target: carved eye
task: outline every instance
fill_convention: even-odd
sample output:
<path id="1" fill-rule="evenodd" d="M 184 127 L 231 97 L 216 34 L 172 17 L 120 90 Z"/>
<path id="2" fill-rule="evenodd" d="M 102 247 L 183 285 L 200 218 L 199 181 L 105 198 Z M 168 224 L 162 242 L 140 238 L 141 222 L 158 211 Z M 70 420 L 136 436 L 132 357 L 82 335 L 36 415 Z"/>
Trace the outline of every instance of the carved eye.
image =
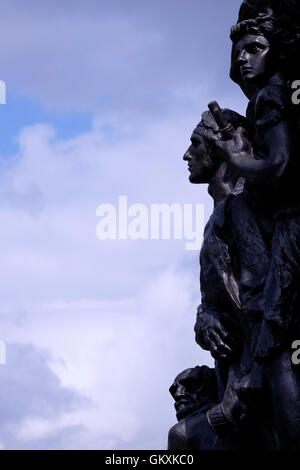
<path id="1" fill-rule="evenodd" d="M 188 390 L 192 391 L 198 389 L 200 386 L 199 381 L 198 381 L 195 379 L 191 378 L 187 378 L 182 385 L 184 385 Z"/>
<path id="2" fill-rule="evenodd" d="M 256 44 L 258 43 L 252 43 L 254 44 L 249 44 L 247 47 L 247 52 L 252 53 L 250 54 L 255 54 L 261 52 L 264 48 L 264 46 L 260 45 Z"/>
<path id="3" fill-rule="evenodd" d="M 201 142 L 200 137 L 198 141 L 196 138 L 192 138 L 191 141 L 192 146 L 196 148 L 197 147 L 202 143 L 202 140 Z"/>

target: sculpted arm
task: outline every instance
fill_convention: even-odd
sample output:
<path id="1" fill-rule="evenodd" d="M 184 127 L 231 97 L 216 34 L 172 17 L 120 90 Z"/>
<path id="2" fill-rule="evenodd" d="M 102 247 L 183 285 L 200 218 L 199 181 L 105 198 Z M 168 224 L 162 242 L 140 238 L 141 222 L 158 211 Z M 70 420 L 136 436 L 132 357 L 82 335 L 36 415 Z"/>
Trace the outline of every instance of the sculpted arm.
<path id="1" fill-rule="evenodd" d="M 282 176 L 290 160 L 292 141 L 288 125 L 286 121 L 281 121 L 277 124 L 269 129 L 264 130 L 264 140 L 268 150 L 268 154 L 266 158 L 261 160 L 255 160 L 251 143 L 248 139 L 246 132 L 243 128 L 239 128 L 235 133 L 233 139 L 226 141 L 215 141 L 215 145 L 219 151 L 221 157 L 230 165 L 234 168 L 245 178 L 250 182 L 260 184 L 273 182 Z"/>

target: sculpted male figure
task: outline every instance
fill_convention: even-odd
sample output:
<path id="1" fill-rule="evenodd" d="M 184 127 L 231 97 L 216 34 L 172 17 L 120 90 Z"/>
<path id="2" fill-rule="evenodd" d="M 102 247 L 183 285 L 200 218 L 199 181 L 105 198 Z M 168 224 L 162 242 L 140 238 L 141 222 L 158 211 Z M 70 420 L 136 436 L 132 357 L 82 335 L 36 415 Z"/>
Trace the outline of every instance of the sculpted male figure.
<path id="1" fill-rule="evenodd" d="M 243 197 L 243 179 L 237 178 L 236 173 L 229 171 L 226 165 L 222 164 L 213 145 L 208 145 L 208 137 L 214 142 L 219 140 L 220 136 L 216 124 L 209 112 L 206 112 L 191 136 L 191 144 L 183 159 L 189 162 L 190 178 L 191 183 L 209 183 L 209 192 L 214 199 L 215 208 L 205 230 L 204 241 L 200 256 L 201 274 L 201 288 L 202 304 L 198 307 L 197 321 L 195 326 L 196 340 L 203 349 L 209 350 L 216 361 L 216 372 L 219 389 L 219 401 L 222 406 L 214 407 L 208 413 L 208 419 L 213 430 L 219 434 L 228 433 L 231 437 L 231 445 L 237 445 L 241 448 L 261 447 L 265 439 L 260 439 L 259 433 L 255 432 L 251 421 L 238 435 L 233 432 L 248 416 L 247 408 L 239 396 L 236 387 L 244 373 L 240 374 L 241 362 L 241 354 L 247 360 L 247 350 L 244 343 L 246 335 L 241 317 L 241 303 L 239 294 L 238 279 L 231 260 L 230 246 L 234 234 L 237 230 L 237 222 L 228 219 L 232 208 L 236 206 L 235 200 Z M 246 119 L 231 111 L 225 111 L 235 128 L 242 126 L 251 134 L 251 129 Z M 249 210 L 245 214 L 246 219 L 240 218 L 246 231 L 248 226 L 254 226 L 254 230 L 258 231 Z M 273 447 L 274 440 L 273 433 L 269 431 L 269 422 L 263 425 L 263 431 L 270 435 L 268 439 Z M 265 244 L 261 241 L 259 256 L 263 265 L 265 253 Z"/>
<path id="2" fill-rule="evenodd" d="M 230 271 L 228 247 L 220 236 L 223 228 L 226 223 L 226 212 L 228 203 L 234 195 L 240 194 L 243 189 L 243 179 L 237 178 L 235 173 L 228 171 L 227 165 L 221 161 L 212 147 L 207 144 L 207 136 L 216 140 L 220 137 L 216 123 L 209 112 L 205 112 L 201 121 L 193 132 L 191 138 L 191 145 L 183 157 L 189 163 L 190 181 L 195 184 L 209 184 L 208 191 L 213 198 L 215 208 L 205 230 L 203 247 L 200 254 L 201 276 L 201 290 L 202 304 L 198 309 L 198 319 L 195 327 L 196 335 L 196 341 L 205 349 L 210 350 L 214 358 L 220 361 L 230 359 L 239 345 L 239 334 L 237 330 L 234 311 L 239 305 L 239 298 L 235 280 Z M 217 371 L 220 388 L 224 391 L 227 380 L 228 369 L 225 361 L 220 370 L 217 363 Z M 234 112 L 226 111 L 236 127 L 242 123 L 246 126 L 246 120 Z M 219 259 L 223 255 L 223 260 Z"/>
<path id="3" fill-rule="evenodd" d="M 178 423 L 170 429 L 168 440 L 168 450 L 213 450 L 222 446 L 218 438 L 211 429 L 208 423 L 206 415 L 206 411 L 217 403 L 218 399 L 218 389 L 215 371 L 205 366 L 201 367 L 197 366 L 185 370 L 178 375 L 170 388 L 170 392 L 175 401 L 175 406 Z"/>
<path id="4" fill-rule="evenodd" d="M 198 184 L 209 183 L 209 193 L 213 197 L 215 209 L 205 230 L 204 241 L 200 256 L 201 272 L 201 286 L 202 304 L 198 309 L 197 321 L 195 326 L 196 340 L 203 348 L 209 350 L 216 360 L 216 371 L 219 393 L 219 402 L 223 400 L 226 414 L 230 415 L 237 415 L 240 420 L 245 413 L 245 407 L 231 385 L 227 387 L 234 377 L 236 361 L 242 348 L 241 340 L 243 336 L 240 327 L 237 313 L 240 307 L 239 293 L 237 283 L 231 268 L 228 241 L 223 234 L 227 227 L 227 215 L 228 207 L 234 198 L 242 192 L 244 180 L 237 177 L 236 173 L 229 170 L 226 165 L 220 161 L 215 150 L 207 142 L 207 135 L 214 141 L 220 138 L 217 126 L 209 112 L 205 112 L 201 121 L 193 132 L 191 138 L 191 145 L 184 156 L 184 160 L 189 162 L 190 182 Z M 237 445 L 239 440 L 239 448 L 245 448 L 256 440 L 255 434 L 250 436 L 245 432 L 231 439 L 230 446 Z M 243 124 L 244 128 L 249 127 L 246 119 L 234 112 L 227 110 L 225 112 L 235 128 Z M 234 427 L 230 421 L 224 421 L 219 430 L 221 434 L 227 431 L 232 434 Z M 213 416 L 210 416 L 213 430 Z"/>

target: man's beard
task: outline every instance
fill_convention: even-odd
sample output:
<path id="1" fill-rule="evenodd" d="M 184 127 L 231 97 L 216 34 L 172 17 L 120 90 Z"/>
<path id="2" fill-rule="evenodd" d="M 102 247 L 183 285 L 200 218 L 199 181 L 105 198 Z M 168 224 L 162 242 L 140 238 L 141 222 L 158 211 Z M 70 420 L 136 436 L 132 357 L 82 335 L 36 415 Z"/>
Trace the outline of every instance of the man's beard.
<path id="1" fill-rule="evenodd" d="M 200 408 L 200 404 L 193 402 L 195 403 L 190 403 L 186 405 L 185 405 L 178 410 L 176 414 L 177 420 L 179 421 L 183 419 L 194 411 Z"/>

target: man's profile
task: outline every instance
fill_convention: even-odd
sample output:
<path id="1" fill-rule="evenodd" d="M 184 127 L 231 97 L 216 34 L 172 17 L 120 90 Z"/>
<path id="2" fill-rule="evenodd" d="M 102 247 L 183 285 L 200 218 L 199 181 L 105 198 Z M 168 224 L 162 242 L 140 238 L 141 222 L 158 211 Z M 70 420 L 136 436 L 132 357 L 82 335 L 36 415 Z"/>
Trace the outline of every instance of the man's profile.
<path id="1" fill-rule="evenodd" d="M 206 366 L 196 367 L 187 369 L 180 373 L 175 379 L 169 390 L 175 401 L 175 406 L 178 423 L 171 428 L 169 432 L 168 443 L 168 450 L 212 450 L 217 448 L 222 449 L 230 449 L 232 445 L 227 443 L 214 434 L 209 425 L 206 414 L 207 410 L 213 408 L 218 401 L 218 391 L 217 380 L 215 370 Z"/>

